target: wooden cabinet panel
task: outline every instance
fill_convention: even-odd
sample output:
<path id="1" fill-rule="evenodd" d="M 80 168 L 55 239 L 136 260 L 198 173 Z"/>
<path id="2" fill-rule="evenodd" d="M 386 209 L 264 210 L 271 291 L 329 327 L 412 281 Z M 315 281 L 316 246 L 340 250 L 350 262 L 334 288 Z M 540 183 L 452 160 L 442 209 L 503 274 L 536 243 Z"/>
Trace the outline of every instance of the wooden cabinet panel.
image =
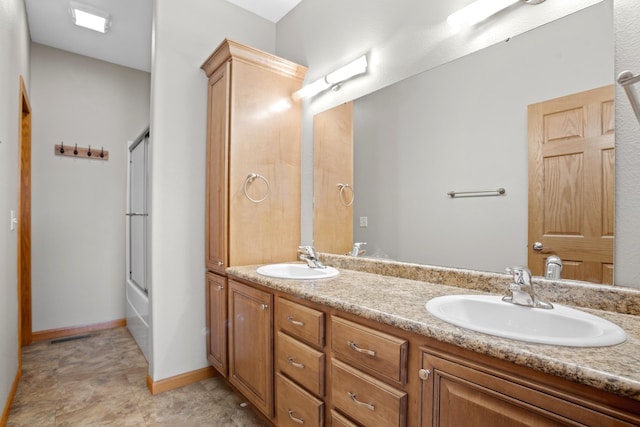
<path id="1" fill-rule="evenodd" d="M 317 396 L 324 397 L 325 357 L 324 353 L 318 351 L 294 339 L 281 332 L 277 332 L 277 352 L 276 359 L 277 369 L 279 370 Z"/>
<path id="2" fill-rule="evenodd" d="M 320 400 L 314 397 L 299 387 L 293 382 L 278 373 L 276 377 L 277 401 L 277 425 L 283 427 L 297 427 L 301 425 L 319 427 L 324 425 L 324 403 Z"/>
<path id="3" fill-rule="evenodd" d="M 217 370 L 226 378 L 228 372 L 227 357 L 227 278 L 213 273 L 207 273 L 206 301 L 207 325 L 208 332 L 207 337 L 207 357 L 212 366 Z"/>
<path id="4" fill-rule="evenodd" d="M 331 399 L 334 406 L 361 424 L 368 426 L 406 426 L 407 394 L 392 387 L 352 367 L 333 358 L 331 362 Z"/>
<path id="5" fill-rule="evenodd" d="M 314 180 L 314 214 L 313 227 L 314 245 L 317 250 L 322 252 L 344 254 L 349 252 L 353 245 L 353 201 L 355 196 L 353 171 L 354 167 L 353 120 L 353 102 L 348 102 L 314 115 L 314 134 L 313 139 L 314 157 Z M 349 185 L 342 188 L 338 185 Z"/>
<path id="6" fill-rule="evenodd" d="M 331 418 L 332 424 L 331 422 L 332 427 L 358 427 L 358 425 L 352 422 L 344 416 L 333 409 L 331 412 Z"/>
<path id="7" fill-rule="evenodd" d="M 456 427 L 462 425 L 472 427 L 517 426 L 622 426 L 630 427 L 634 425 L 570 401 L 565 400 L 519 383 L 522 381 L 504 372 L 470 362 L 454 361 L 423 350 L 422 357 L 422 369 L 428 373 L 428 378 L 422 382 L 421 411 L 421 426 Z"/>
<path id="8" fill-rule="evenodd" d="M 227 264 L 228 228 L 228 194 L 226 190 L 228 186 L 227 174 L 228 164 L 227 148 L 228 132 L 229 78 L 229 63 L 227 62 L 209 79 L 208 100 L 207 136 L 206 199 L 206 261 L 206 265 L 209 270 L 224 274 L 224 269 Z"/>
<path id="9" fill-rule="evenodd" d="M 278 305 L 276 309 L 276 320 L 278 328 L 297 338 L 320 348 L 324 346 L 324 313 L 287 300 L 282 298 L 278 298 Z"/>
<path id="10" fill-rule="evenodd" d="M 301 87 L 307 68 L 278 57 L 229 40 L 224 40 L 201 67 L 209 79 L 208 94 L 207 141 L 206 223 L 206 263 L 208 270 L 223 274 L 227 266 L 271 263 L 296 259 L 296 253 L 300 240 L 300 166 L 302 115 L 300 102 L 292 102 L 291 94 Z"/>
<path id="11" fill-rule="evenodd" d="M 269 417 L 273 417 L 273 337 L 272 294 L 229 280 L 228 308 L 229 312 L 229 381 L 250 401 L 262 412 Z"/>
<path id="12" fill-rule="evenodd" d="M 340 358 L 386 379 L 402 384 L 406 383 L 408 341 L 393 336 L 358 324 L 338 317 L 331 317 L 331 349 Z"/>
<path id="13" fill-rule="evenodd" d="M 225 276 L 227 266 L 269 263 L 295 260 L 300 240 L 300 162 L 302 115 L 300 103 L 292 102 L 290 95 L 301 87 L 307 68 L 256 49 L 225 39 L 201 66 L 208 78 L 205 227 L 205 262 L 207 270 Z M 239 388 L 263 412 L 271 416 L 273 409 L 273 375 L 272 329 L 273 311 L 271 302 L 260 302 L 260 297 L 249 292 L 228 294 L 228 302 L 237 304 L 227 308 L 227 289 L 217 289 L 222 283 L 207 275 L 207 323 L 210 333 L 207 339 L 207 355 L 209 362 Z M 227 310 L 233 325 L 227 338 Z M 266 308 L 264 313 L 255 310 L 263 304 Z"/>
<path id="14" fill-rule="evenodd" d="M 230 134 L 232 138 L 229 148 L 231 163 L 229 171 L 229 234 L 234 237 L 229 240 L 229 265 L 262 264 L 295 260 L 300 242 L 300 190 L 301 122 L 300 104 L 291 102 L 290 95 L 300 87 L 300 81 L 255 64 L 233 60 L 232 65 Z M 247 179 L 251 174 L 256 174 L 265 178 Z"/>

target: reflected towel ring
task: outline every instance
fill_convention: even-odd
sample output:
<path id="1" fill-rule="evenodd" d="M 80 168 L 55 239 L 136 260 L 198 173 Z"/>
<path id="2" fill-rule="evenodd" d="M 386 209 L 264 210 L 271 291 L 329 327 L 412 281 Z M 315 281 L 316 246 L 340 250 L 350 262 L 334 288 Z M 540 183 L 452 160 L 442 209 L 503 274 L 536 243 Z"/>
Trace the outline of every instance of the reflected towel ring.
<path id="1" fill-rule="evenodd" d="M 338 183 L 337 186 L 339 189 L 339 197 L 341 204 L 342 204 L 347 207 L 351 206 L 354 200 L 354 192 L 352 187 L 348 184 Z M 347 188 L 351 189 L 351 197 L 349 201 L 345 200 L 344 192 L 345 188 Z"/>
<path id="2" fill-rule="evenodd" d="M 263 176 L 255 173 L 251 173 L 246 177 L 244 184 L 244 194 L 250 201 L 255 203 L 259 203 L 265 200 L 268 196 L 270 192 L 270 185 L 268 180 Z M 251 183 L 257 179 L 263 180 L 267 187 L 266 191 L 263 197 L 258 199 L 255 199 L 249 196 L 247 186 Z"/>

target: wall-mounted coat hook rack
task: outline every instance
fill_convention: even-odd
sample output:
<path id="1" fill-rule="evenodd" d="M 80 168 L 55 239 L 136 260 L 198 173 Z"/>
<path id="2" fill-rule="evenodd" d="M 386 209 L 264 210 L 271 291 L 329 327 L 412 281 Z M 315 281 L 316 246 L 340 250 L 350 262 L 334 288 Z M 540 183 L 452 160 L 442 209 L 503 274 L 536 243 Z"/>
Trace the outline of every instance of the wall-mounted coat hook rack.
<path id="1" fill-rule="evenodd" d="M 94 148 L 92 149 L 90 144 L 88 148 L 80 147 L 76 144 L 65 145 L 62 141 L 61 143 L 55 145 L 55 154 L 65 156 L 85 158 L 100 160 L 108 160 L 109 156 L 109 152 L 102 147 L 98 150 Z"/>

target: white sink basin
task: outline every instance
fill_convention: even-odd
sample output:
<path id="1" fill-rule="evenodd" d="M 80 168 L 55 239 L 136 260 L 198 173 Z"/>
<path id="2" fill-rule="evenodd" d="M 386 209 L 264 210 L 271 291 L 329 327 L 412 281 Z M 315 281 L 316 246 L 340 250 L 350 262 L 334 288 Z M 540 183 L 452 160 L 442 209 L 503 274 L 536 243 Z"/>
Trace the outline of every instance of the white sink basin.
<path id="1" fill-rule="evenodd" d="M 451 295 L 434 298 L 425 304 L 428 312 L 445 321 L 461 327 L 488 334 L 527 342 L 578 347 L 598 347 L 618 344 L 626 341 L 626 333 L 620 327 L 609 321 L 582 311 L 555 304 L 553 309 L 530 308 L 502 301 L 501 296 L 485 295 Z"/>
<path id="2" fill-rule="evenodd" d="M 257 273 L 266 276 L 275 278 L 303 280 L 322 279 L 335 277 L 339 275 L 339 271 L 336 269 L 331 267 L 321 268 L 310 268 L 308 265 L 300 263 L 284 263 L 280 264 L 273 264 L 262 266 L 257 269 Z"/>

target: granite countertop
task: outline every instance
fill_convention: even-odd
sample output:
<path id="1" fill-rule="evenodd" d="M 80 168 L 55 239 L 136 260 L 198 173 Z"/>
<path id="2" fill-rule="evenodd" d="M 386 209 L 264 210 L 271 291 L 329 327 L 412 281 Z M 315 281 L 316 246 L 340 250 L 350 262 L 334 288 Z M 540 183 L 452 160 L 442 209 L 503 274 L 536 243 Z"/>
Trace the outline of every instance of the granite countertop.
<path id="1" fill-rule="evenodd" d="M 479 290 L 424 281 L 351 270 L 334 265 L 340 270 L 340 275 L 330 279 L 300 281 L 296 280 L 269 278 L 256 273 L 257 266 L 232 267 L 227 269 L 228 274 L 307 300 L 404 330 L 520 365 L 636 400 L 640 400 L 640 316 L 582 307 L 580 309 L 604 318 L 617 324 L 625 330 L 628 336 L 625 342 L 614 346 L 581 348 L 534 344 L 488 335 L 458 327 L 441 320 L 426 311 L 424 303 L 437 296 L 457 294 L 478 294 L 487 293 L 486 289 Z M 547 301 L 558 303 L 552 296 Z"/>

